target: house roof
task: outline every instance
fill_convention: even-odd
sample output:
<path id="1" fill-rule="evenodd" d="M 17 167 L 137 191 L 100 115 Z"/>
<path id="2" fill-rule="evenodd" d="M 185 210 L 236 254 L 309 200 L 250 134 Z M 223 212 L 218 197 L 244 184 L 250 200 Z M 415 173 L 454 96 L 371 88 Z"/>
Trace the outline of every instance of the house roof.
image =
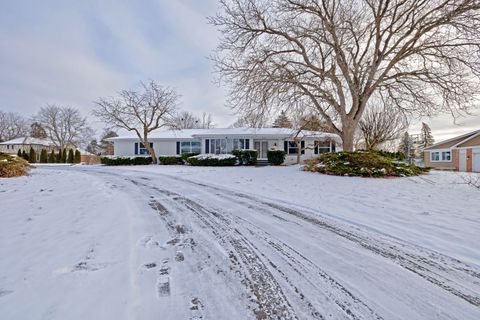
<path id="1" fill-rule="evenodd" d="M 292 138 L 298 134 L 298 137 L 325 138 L 335 139 L 337 140 L 341 138 L 335 134 L 316 131 L 309 131 L 303 130 L 298 133 L 298 131 L 290 128 L 216 128 L 212 129 L 194 129 L 172 130 L 156 130 L 149 134 L 150 139 L 163 139 L 167 140 L 172 139 L 184 139 L 218 137 L 233 137 L 237 136 L 246 137 L 282 138 Z M 139 138 L 133 133 L 130 133 L 117 137 L 107 139 L 113 141 L 118 140 L 136 140 Z"/>
<path id="2" fill-rule="evenodd" d="M 475 131 L 449 139 L 439 142 L 424 149 L 424 150 L 428 150 L 442 148 L 453 148 L 475 137 L 479 134 L 480 134 L 480 130 L 475 130 Z"/>
<path id="3" fill-rule="evenodd" d="M 2 145 L 41 145 L 48 146 L 52 145 L 52 144 L 49 140 L 29 137 L 21 137 L 6 141 L 0 143 Z"/>

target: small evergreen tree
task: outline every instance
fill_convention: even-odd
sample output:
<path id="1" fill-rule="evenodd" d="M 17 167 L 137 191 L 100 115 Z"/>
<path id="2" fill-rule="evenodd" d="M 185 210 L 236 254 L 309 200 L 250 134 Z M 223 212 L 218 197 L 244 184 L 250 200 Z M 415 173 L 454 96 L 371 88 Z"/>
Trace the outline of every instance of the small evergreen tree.
<path id="1" fill-rule="evenodd" d="M 28 161 L 29 159 L 29 157 L 24 148 L 22 151 L 22 158 Z"/>
<path id="2" fill-rule="evenodd" d="M 74 154 L 73 149 L 69 149 L 67 158 L 67 162 L 70 163 L 74 163 Z"/>
<path id="3" fill-rule="evenodd" d="M 66 163 L 67 161 L 67 152 L 66 148 L 62 150 L 61 161 L 61 163 Z"/>
<path id="4" fill-rule="evenodd" d="M 74 162 L 75 163 L 80 163 L 81 161 L 81 154 L 79 150 L 78 149 L 75 151 Z"/>
<path id="5" fill-rule="evenodd" d="M 35 151 L 31 146 L 28 158 L 28 161 L 31 163 L 36 163 L 36 153 Z"/>
<path id="6" fill-rule="evenodd" d="M 54 151 L 53 149 L 49 155 L 48 159 L 48 163 L 55 163 L 56 161 L 56 156 Z"/>
<path id="7" fill-rule="evenodd" d="M 426 123 L 422 122 L 421 137 L 422 145 L 420 145 L 424 148 L 428 147 L 434 144 L 434 139 L 430 128 Z"/>
<path id="8" fill-rule="evenodd" d="M 280 114 L 276 119 L 273 124 L 273 127 L 276 128 L 290 128 L 292 127 L 292 123 L 291 122 L 284 111 L 282 110 Z"/>
<path id="9" fill-rule="evenodd" d="M 18 157 L 22 157 L 22 150 L 20 149 L 18 149 L 17 155 Z"/>
<path id="10" fill-rule="evenodd" d="M 62 150 L 58 150 L 60 151 L 56 154 L 56 163 L 61 163 L 62 161 Z"/>
<path id="11" fill-rule="evenodd" d="M 48 161 L 48 154 L 46 149 L 42 149 L 41 151 L 40 158 L 40 163 L 47 163 Z"/>

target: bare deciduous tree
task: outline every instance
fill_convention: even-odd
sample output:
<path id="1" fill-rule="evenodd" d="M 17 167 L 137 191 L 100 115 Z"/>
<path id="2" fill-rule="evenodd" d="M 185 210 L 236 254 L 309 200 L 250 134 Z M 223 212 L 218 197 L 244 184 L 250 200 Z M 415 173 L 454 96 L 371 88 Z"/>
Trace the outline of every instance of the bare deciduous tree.
<path id="1" fill-rule="evenodd" d="M 200 119 L 197 117 L 192 113 L 187 111 L 182 111 L 184 112 L 181 112 L 173 118 L 173 122 L 170 126 L 174 129 L 195 129 L 200 127 Z"/>
<path id="2" fill-rule="evenodd" d="M 141 82 L 141 91 L 127 90 L 122 90 L 117 97 L 107 98 L 99 98 L 96 103 L 97 107 L 93 112 L 93 114 L 108 124 L 131 131 L 135 132 L 139 139 L 148 151 L 152 157 L 153 163 L 157 163 L 156 153 L 149 143 L 148 137 L 150 132 L 163 127 L 173 125 L 173 120 L 179 97 L 175 90 L 167 87 L 162 87 L 154 81 L 146 83 Z"/>
<path id="3" fill-rule="evenodd" d="M 403 134 L 408 127 L 408 123 L 407 118 L 401 111 L 383 106 L 384 107 L 370 107 L 364 114 L 359 124 L 359 129 L 363 138 L 364 148 L 367 150 L 373 150 L 378 148 L 384 144 L 384 143 L 396 140 Z"/>
<path id="4" fill-rule="evenodd" d="M 212 117 L 210 113 L 203 112 L 202 116 L 201 123 L 200 127 L 204 129 L 208 129 L 216 127 L 213 121 Z"/>
<path id="5" fill-rule="evenodd" d="M 46 132 L 44 128 L 38 123 L 37 122 L 33 122 L 30 126 L 30 137 L 42 139 L 46 139 L 48 137 Z"/>
<path id="6" fill-rule="evenodd" d="M 47 136 L 56 147 L 63 148 L 77 146 L 85 140 L 85 136 L 88 136 L 91 130 L 87 125 L 86 117 L 83 117 L 77 109 L 70 107 L 51 104 L 41 108 L 37 115 L 34 117 L 34 121 L 38 123 L 46 132 Z"/>
<path id="7" fill-rule="evenodd" d="M 6 141 L 27 135 L 28 133 L 28 124 L 27 120 L 20 115 L 15 113 L 10 112 L 6 112 L 0 111 L 0 141 Z"/>
<path id="8" fill-rule="evenodd" d="M 211 114 L 203 113 L 201 118 L 197 117 L 192 113 L 187 111 L 183 111 L 174 117 L 173 122 L 170 126 L 174 129 L 206 129 L 213 128 L 214 125 Z"/>
<path id="9" fill-rule="evenodd" d="M 344 150 L 352 150 L 355 131 L 372 97 L 390 107 L 427 115 L 443 112 L 457 113 L 478 102 L 478 84 L 480 73 L 480 2 L 473 0 L 431 0 L 382 1 L 364 0 L 220 0 L 222 11 L 209 21 L 223 33 L 214 59 L 221 79 L 231 88 L 230 103 L 244 114 L 255 112 L 263 113 L 272 108 L 286 109 L 301 100 L 306 105 L 314 106 L 324 120 L 342 137 Z"/>

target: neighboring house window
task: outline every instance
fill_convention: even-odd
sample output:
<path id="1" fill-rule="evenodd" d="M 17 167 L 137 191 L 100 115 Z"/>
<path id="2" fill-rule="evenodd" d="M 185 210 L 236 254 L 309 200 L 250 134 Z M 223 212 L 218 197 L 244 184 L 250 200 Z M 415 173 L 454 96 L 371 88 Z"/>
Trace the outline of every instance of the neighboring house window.
<path id="1" fill-rule="evenodd" d="M 150 155 L 149 151 L 146 148 L 143 143 L 139 142 L 141 143 L 135 143 L 135 150 L 134 154 L 143 155 Z M 150 147 L 153 148 L 153 143 L 149 143 Z"/>
<path id="2" fill-rule="evenodd" d="M 224 154 L 229 153 L 233 150 L 242 149 L 248 149 L 248 139 L 240 138 L 235 138 L 233 139 L 210 139 L 209 143 L 210 143 L 209 153 L 220 154 Z M 207 144 L 207 139 L 206 142 Z"/>
<path id="3" fill-rule="evenodd" d="M 186 153 L 201 153 L 201 143 L 198 141 L 183 141 L 179 144 L 181 144 L 180 151 L 181 154 Z"/>
<path id="4" fill-rule="evenodd" d="M 432 162 L 445 161 L 451 161 L 451 151 L 435 151 L 430 153 L 431 159 Z"/>

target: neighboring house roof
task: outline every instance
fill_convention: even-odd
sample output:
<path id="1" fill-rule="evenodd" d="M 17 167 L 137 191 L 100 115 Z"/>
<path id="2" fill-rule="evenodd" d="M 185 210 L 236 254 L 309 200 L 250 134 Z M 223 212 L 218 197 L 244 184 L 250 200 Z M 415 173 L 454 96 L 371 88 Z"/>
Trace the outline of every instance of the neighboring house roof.
<path id="1" fill-rule="evenodd" d="M 173 139 L 187 139 L 198 138 L 221 137 L 234 137 L 239 136 L 243 137 L 270 138 L 277 138 L 281 139 L 290 138 L 297 136 L 298 131 L 290 128 L 216 128 L 212 129 L 194 129 L 172 130 L 156 130 L 149 134 L 149 139 L 164 139 L 168 140 Z M 340 137 L 335 134 L 316 131 L 311 131 L 301 130 L 297 137 L 328 138 L 340 141 Z M 131 133 L 124 135 L 107 139 L 111 141 L 122 140 L 139 140 L 135 133 Z"/>
<path id="2" fill-rule="evenodd" d="M 49 141 L 50 140 L 36 138 L 28 137 L 20 137 L 8 141 L 2 142 L 0 144 L 3 145 L 38 145 L 49 146 L 53 144 Z"/>
<path id="3" fill-rule="evenodd" d="M 480 134 L 480 130 L 475 130 L 475 131 L 459 136 L 446 140 L 437 143 L 433 145 L 426 148 L 425 149 L 425 150 L 438 149 L 445 149 L 452 148 L 456 147 L 477 136 Z"/>

